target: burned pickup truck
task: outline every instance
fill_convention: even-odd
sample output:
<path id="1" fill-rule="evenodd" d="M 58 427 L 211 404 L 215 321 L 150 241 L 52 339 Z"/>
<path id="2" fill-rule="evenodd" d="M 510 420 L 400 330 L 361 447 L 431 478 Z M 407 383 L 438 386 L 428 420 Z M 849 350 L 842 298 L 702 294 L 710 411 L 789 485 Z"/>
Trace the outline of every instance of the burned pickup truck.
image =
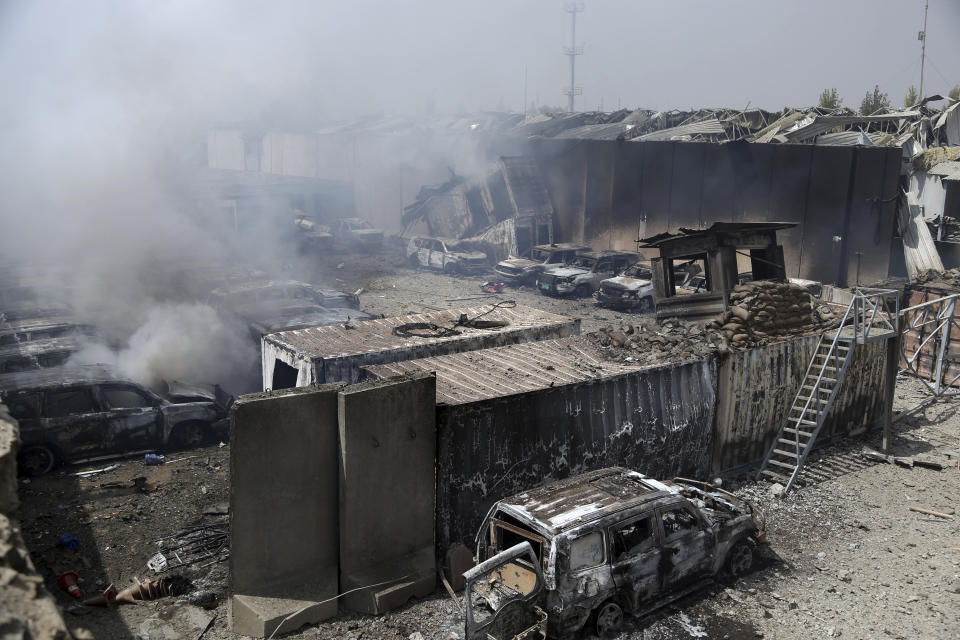
<path id="1" fill-rule="evenodd" d="M 488 513 L 477 536 L 476 567 L 466 572 L 466 640 L 569 636 L 589 624 L 599 636 L 617 630 L 626 611 L 644 614 L 667 604 L 699 588 L 724 569 L 735 577 L 752 569 L 755 547 L 765 539 L 765 516 L 752 505 L 711 485 L 680 479 L 664 483 L 623 468 L 608 468 L 562 480 L 497 502 Z"/>
<path id="2" fill-rule="evenodd" d="M 228 409 L 234 399 L 216 386 L 167 382 L 164 396 L 125 378 L 117 371 L 105 365 L 85 365 L 43 369 L 0 375 L 0 399 L 19 422 L 22 444 L 19 460 L 20 470 L 29 476 L 49 472 L 59 462 L 77 462 L 144 452 L 170 445 L 184 447 L 197 446 L 212 435 L 222 435 L 228 428 Z"/>

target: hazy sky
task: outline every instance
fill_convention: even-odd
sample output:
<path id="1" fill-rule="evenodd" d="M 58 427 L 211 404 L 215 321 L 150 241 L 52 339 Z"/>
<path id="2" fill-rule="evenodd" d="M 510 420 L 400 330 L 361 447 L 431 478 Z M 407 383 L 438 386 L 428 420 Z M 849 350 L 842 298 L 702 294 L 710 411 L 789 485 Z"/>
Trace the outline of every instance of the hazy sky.
<path id="1" fill-rule="evenodd" d="M 569 63 L 560 50 L 569 40 L 569 19 L 560 0 L 409 1 L 267 2 L 193 0 L 189 2 L 6 2 L 0 3 L 0 79 L 29 105 L 68 100 L 78 92 L 103 93 L 106 109 L 188 110 L 198 118 L 255 120 L 260 115 L 317 113 L 318 119 L 379 111 L 421 113 L 431 101 L 437 112 L 478 109 L 522 109 L 526 68 L 528 102 L 564 106 Z M 919 84 L 923 0 L 661 0 L 583 0 L 576 36 L 585 53 L 578 60 L 579 109 L 645 106 L 655 108 L 752 105 L 773 109 L 814 104 L 821 89 L 836 86 L 848 106 L 857 107 L 865 92 L 877 84 L 899 105 L 909 84 Z M 960 0 L 930 0 L 927 88 L 943 92 L 960 81 Z"/>

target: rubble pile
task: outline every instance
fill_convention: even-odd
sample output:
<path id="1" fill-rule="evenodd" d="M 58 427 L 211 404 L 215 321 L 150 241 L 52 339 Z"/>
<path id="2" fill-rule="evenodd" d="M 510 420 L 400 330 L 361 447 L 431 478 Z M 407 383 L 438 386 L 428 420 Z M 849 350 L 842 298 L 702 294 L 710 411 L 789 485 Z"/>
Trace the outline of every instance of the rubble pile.
<path id="1" fill-rule="evenodd" d="M 729 297 L 730 305 L 728 310 L 707 323 L 707 327 L 719 330 L 730 342 L 733 347 L 743 347 L 754 346 L 770 338 L 807 333 L 834 318 L 834 312 L 827 306 L 817 307 L 809 291 L 801 285 L 768 281 L 748 282 L 734 287 Z"/>
<path id="2" fill-rule="evenodd" d="M 960 268 L 954 268 L 943 271 L 939 271 L 931 269 L 927 270 L 916 277 L 913 282 L 917 284 L 938 284 L 960 289 Z"/>
<path id="3" fill-rule="evenodd" d="M 720 331 L 707 328 L 701 324 L 674 319 L 668 319 L 660 324 L 650 321 L 636 325 L 613 326 L 601 328 L 597 333 L 588 335 L 600 346 L 610 350 L 612 359 L 623 362 L 636 362 L 640 364 L 653 364 L 699 358 L 715 351 L 726 347 L 726 340 Z"/>

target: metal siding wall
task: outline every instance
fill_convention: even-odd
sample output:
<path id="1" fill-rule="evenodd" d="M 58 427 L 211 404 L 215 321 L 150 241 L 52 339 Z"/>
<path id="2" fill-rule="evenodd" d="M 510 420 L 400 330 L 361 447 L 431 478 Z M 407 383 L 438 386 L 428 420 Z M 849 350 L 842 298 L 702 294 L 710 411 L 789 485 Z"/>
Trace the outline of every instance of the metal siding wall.
<path id="1" fill-rule="evenodd" d="M 704 144 L 704 172 L 699 176 L 688 176 L 691 183 L 695 179 L 700 182 L 702 195 L 701 214 L 707 226 L 717 221 L 731 222 L 733 217 L 736 183 L 735 168 L 726 145 Z M 693 143 L 675 143 L 679 144 L 695 144 Z"/>
<path id="2" fill-rule="evenodd" d="M 639 372 L 595 382 L 543 390 L 539 392 L 464 405 L 438 406 L 437 539 L 441 551 L 456 541 L 472 547 L 477 526 L 494 501 L 551 480 L 612 465 L 624 465 L 655 477 L 682 475 L 705 478 L 710 472 L 716 387 L 716 362 L 709 359 L 667 368 Z"/>
<path id="3" fill-rule="evenodd" d="M 643 155 L 646 145 L 625 142 L 619 145 L 614 167 L 613 201 L 612 206 L 611 233 L 625 239 L 637 239 L 640 214 L 643 209 L 642 188 Z"/>
<path id="4" fill-rule="evenodd" d="M 897 194 L 896 176 L 890 181 L 890 166 L 899 170 L 901 150 L 881 147 L 856 148 L 857 163 L 849 225 L 847 286 L 856 286 L 857 252 L 862 252 L 860 284 L 866 284 L 887 278 L 889 259 L 885 251 L 878 250 L 888 244 L 893 232 L 893 218 L 895 203 L 873 202 L 873 199 L 889 199 Z"/>
<path id="5" fill-rule="evenodd" d="M 642 177 L 643 196 L 642 201 L 642 211 L 637 215 L 645 215 L 647 220 L 646 232 L 648 236 L 671 230 L 669 217 L 670 211 L 670 200 L 672 188 L 672 174 L 673 152 L 676 143 L 668 142 L 657 142 L 639 143 L 633 142 L 629 144 L 644 145 Z"/>
<path id="6" fill-rule="evenodd" d="M 805 146 L 777 145 L 774 149 L 772 160 L 771 186 L 769 204 L 770 211 L 769 216 L 777 221 L 802 223 L 808 199 L 808 176 L 812 168 L 813 147 Z M 801 266 L 800 262 L 803 228 L 802 224 L 798 227 L 777 232 L 777 239 L 784 249 L 784 256 L 789 277 L 800 277 Z"/>
<path id="7" fill-rule="evenodd" d="M 587 160 L 587 173 L 585 186 L 584 227 L 584 238 L 603 240 L 594 242 L 593 247 L 597 249 L 613 248 L 614 239 L 611 232 L 613 183 L 615 168 L 615 158 L 617 147 L 604 141 L 587 140 L 582 143 L 585 147 Z M 635 243 L 630 249 L 636 249 Z"/>
<path id="8" fill-rule="evenodd" d="M 675 230 L 681 227 L 697 229 L 701 227 L 702 178 L 705 170 L 704 161 L 705 147 L 701 145 L 674 144 L 673 173 L 669 217 L 671 230 Z"/>
<path id="9" fill-rule="evenodd" d="M 735 222 L 754 221 L 782 221 L 775 215 L 771 216 L 771 199 L 773 164 L 775 147 L 769 145 L 746 143 L 735 144 L 730 151 L 737 157 L 737 194 L 734 206 L 734 218 Z"/>
<path id="10" fill-rule="evenodd" d="M 813 167 L 810 178 L 808 203 L 803 221 L 803 238 L 800 273 L 801 277 L 833 284 L 837 276 L 840 245 L 831 241 L 834 236 L 844 236 L 844 227 L 851 163 L 855 149 L 851 147 L 813 147 Z"/>
<path id="11" fill-rule="evenodd" d="M 760 462 L 772 442 L 801 383 L 820 338 L 815 335 L 747 351 L 730 353 L 720 362 L 714 446 L 714 474 Z M 822 443 L 832 437 L 858 433 L 882 418 L 885 343 L 881 341 L 864 345 L 858 345 L 827 422 L 817 440 Z"/>

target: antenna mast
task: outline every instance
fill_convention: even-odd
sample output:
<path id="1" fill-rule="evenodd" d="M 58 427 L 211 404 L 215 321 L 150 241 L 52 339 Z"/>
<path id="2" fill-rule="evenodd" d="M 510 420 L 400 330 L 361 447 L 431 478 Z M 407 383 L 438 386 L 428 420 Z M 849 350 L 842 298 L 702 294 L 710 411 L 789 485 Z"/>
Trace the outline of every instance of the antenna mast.
<path id="1" fill-rule="evenodd" d="M 576 86 L 575 79 L 575 64 L 576 56 L 583 55 L 583 50 L 582 46 L 577 46 L 576 41 L 576 14 L 584 11 L 584 5 L 581 3 L 567 3 L 563 9 L 571 15 L 571 41 L 569 47 L 563 47 L 563 53 L 570 58 L 570 86 L 564 92 L 568 97 L 568 111 L 572 113 L 574 110 L 574 96 L 582 94 L 582 88 Z"/>
<path id="2" fill-rule="evenodd" d="M 926 43 L 927 17 L 928 8 L 929 4 L 929 0 L 926 0 L 925 5 L 923 30 L 918 33 L 918 38 L 922 43 L 921 66 L 921 72 L 919 92 L 919 98 L 921 101 L 924 97 L 923 89 L 924 81 L 925 47 Z"/>

